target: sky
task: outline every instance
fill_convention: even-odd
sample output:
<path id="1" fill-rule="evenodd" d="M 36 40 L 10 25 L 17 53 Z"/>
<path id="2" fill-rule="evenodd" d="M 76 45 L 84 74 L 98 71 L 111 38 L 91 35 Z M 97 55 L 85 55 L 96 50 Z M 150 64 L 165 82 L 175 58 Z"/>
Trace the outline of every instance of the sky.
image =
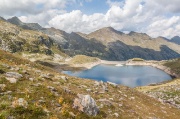
<path id="1" fill-rule="evenodd" d="M 110 26 L 120 31 L 127 32 L 133 31 L 138 32 L 146 33 L 151 36 L 154 37 L 162 36 L 167 38 L 171 38 L 174 36 L 180 36 L 180 0 L 0 0 L 0 16 L 6 18 L 10 18 L 16 16 L 22 21 L 28 23 L 38 23 L 44 27 L 54 27 L 65 31 L 69 33 L 72 32 L 76 32 L 89 33 L 104 27 L 108 27 Z"/>

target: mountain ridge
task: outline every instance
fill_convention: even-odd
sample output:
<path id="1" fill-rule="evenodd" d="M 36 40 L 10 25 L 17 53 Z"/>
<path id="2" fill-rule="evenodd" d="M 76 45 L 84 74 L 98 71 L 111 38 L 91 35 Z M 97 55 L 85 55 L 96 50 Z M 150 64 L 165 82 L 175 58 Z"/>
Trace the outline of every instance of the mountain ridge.
<path id="1" fill-rule="evenodd" d="M 24 23 L 22 24 L 26 26 L 15 24 L 25 29 L 33 29 L 41 32 L 48 35 L 51 39 L 55 41 L 63 50 L 65 53 L 71 56 L 80 55 L 86 55 L 96 57 L 107 60 L 127 60 L 131 58 L 137 57 L 142 58 L 148 60 L 163 60 L 175 58 L 180 57 L 180 50 L 178 44 L 169 41 L 162 37 L 155 38 L 151 38 L 150 36 L 145 33 L 141 33 L 133 32 L 133 31 L 128 34 L 118 31 L 111 27 L 105 27 L 88 34 L 86 34 L 78 32 L 66 33 L 65 31 L 54 28 L 44 28 L 38 27 L 35 29 L 28 23 Z M 154 57 L 153 55 L 147 55 L 149 54 L 153 54 L 158 57 Z M 9 22 L 13 23 L 16 24 L 10 20 L 9 20 Z M 14 20 L 17 20 L 17 16 L 16 19 Z M 121 48 L 118 47 L 121 46 Z"/>

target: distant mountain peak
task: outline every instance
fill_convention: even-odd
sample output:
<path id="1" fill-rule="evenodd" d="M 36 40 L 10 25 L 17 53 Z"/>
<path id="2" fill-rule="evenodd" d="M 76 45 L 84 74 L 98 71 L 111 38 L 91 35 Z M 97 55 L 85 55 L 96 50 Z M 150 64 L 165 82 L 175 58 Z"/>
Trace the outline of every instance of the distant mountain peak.
<path id="1" fill-rule="evenodd" d="M 130 35 L 139 34 L 144 35 L 148 35 L 145 33 L 139 33 L 134 31 L 130 31 L 129 34 Z"/>
<path id="2" fill-rule="evenodd" d="M 172 42 L 173 42 L 179 45 L 180 45 L 180 37 L 179 36 L 175 36 L 169 41 Z"/>
<path id="3" fill-rule="evenodd" d="M 4 18 L 0 16 L 0 20 L 6 21 L 6 19 L 4 19 Z"/>
<path id="4" fill-rule="evenodd" d="M 112 27 L 108 26 L 110 27 L 104 27 L 98 30 L 91 33 L 89 34 L 96 33 L 100 33 L 98 32 L 107 33 L 111 33 L 124 34 L 123 32 L 117 30 Z"/>
<path id="5" fill-rule="evenodd" d="M 180 41 L 180 36 L 175 36 L 171 39 L 179 39 Z"/>
<path id="6" fill-rule="evenodd" d="M 37 23 L 25 23 L 21 21 L 18 17 L 15 16 L 7 20 L 9 22 L 16 25 L 21 27 L 25 29 L 32 30 L 39 30 L 43 28 L 44 27 L 42 27 Z"/>
<path id="7" fill-rule="evenodd" d="M 8 22 L 18 25 L 20 25 L 24 23 L 17 17 L 15 16 L 7 20 Z"/>

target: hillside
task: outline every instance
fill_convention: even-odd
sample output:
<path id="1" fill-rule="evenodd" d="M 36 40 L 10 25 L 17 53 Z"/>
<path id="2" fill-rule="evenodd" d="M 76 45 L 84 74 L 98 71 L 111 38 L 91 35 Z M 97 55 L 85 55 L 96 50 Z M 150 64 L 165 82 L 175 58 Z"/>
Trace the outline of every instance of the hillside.
<path id="1" fill-rule="evenodd" d="M 59 119 L 73 118 L 82 119 L 99 119 L 104 118 L 108 119 L 123 118 L 152 118 L 177 119 L 180 115 L 180 110 L 169 105 L 164 104 L 133 89 L 124 86 L 105 83 L 86 79 L 82 79 L 73 77 L 65 76 L 64 75 L 54 71 L 51 69 L 28 61 L 14 56 L 7 52 L 0 50 L 0 101 L 0 118 L 26 118 Z M 96 107 L 99 111 L 96 116 L 92 116 L 90 112 L 91 108 L 87 108 L 86 112 L 81 112 L 74 108 L 73 107 L 73 103 L 78 94 L 90 95 L 96 102 L 98 107 Z"/>
<path id="2" fill-rule="evenodd" d="M 142 58 L 148 60 L 166 60 L 180 57 L 180 52 L 179 45 L 170 41 L 163 37 L 153 38 L 144 33 L 131 32 L 128 34 L 118 31 L 111 27 L 106 27 L 93 32 L 89 34 L 85 34 L 78 32 L 67 33 L 64 31 L 58 29 L 52 28 L 39 28 L 35 29 L 28 23 L 17 22 L 14 22 L 19 21 L 13 17 L 13 18 L 8 20 L 8 21 L 21 27 L 25 29 L 31 29 L 43 32 L 45 34 L 46 34 L 62 48 L 65 53 L 71 56 L 80 55 L 84 55 L 96 57 L 107 60 L 127 60 L 136 57 Z M 24 28 L 21 24 L 26 25 Z"/>
<path id="3" fill-rule="evenodd" d="M 36 60 L 49 60 L 58 62 L 59 61 L 63 60 L 67 56 L 63 51 L 59 45 L 47 35 L 37 31 L 23 29 L 17 26 L 7 22 L 3 20 L 0 20 L 0 48 L 6 51 L 7 51 L 18 54 L 24 57 L 33 61 Z"/>
<path id="4" fill-rule="evenodd" d="M 172 74 L 175 73 L 177 77 L 176 78 L 176 79 L 168 81 L 163 83 L 147 86 L 138 87 L 136 88 L 137 90 L 142 92 L 150 96 L 155 98 L 164 103 L 166 103 L 174 106 L 175 107 L 180 109 L 180 78 L 179 80 L 180 76 L 180 59 L 174 59 L 172 60 L 166 61 L 164 62 L 164 66 L 165 66 L 171 69 Z"/>

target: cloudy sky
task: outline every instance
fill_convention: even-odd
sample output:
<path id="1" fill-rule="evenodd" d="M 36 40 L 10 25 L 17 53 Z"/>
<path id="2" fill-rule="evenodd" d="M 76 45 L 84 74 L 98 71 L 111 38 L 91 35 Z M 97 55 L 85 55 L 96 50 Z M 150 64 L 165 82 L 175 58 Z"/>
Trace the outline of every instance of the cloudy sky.
<path id="1" fill-rule="evenodd" d="M 73 32 L 71 31 L 78 32 L 89 33 L 98 29 L 109 26 L 113 27 L 117 30 L 122 31 L 133 31 L 146 33 L 153 37 L 162 36 L 170 38 L 176 35 L 180 35 L 180 0 L 0 0 L 0 16 L 5 18 L 9 18 L 13 16 L 17 16 L 24 22 L 36 22 L 45 27 L 53 27 L 64 30 L 67 32 Z"/>

